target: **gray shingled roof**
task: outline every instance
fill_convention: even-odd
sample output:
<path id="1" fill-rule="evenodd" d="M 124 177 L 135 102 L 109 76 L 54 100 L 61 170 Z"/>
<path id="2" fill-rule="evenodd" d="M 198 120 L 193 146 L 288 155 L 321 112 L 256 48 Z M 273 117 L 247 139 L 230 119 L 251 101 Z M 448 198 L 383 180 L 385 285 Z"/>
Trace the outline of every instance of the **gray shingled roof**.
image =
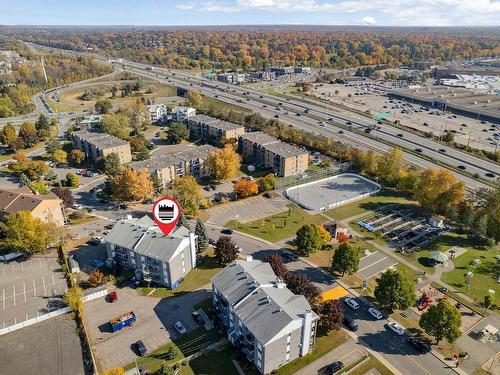
<path id="1" fill-rule="evenodd" d="M 245 133 L 239 137 L 241 138 L 251 142 L 256 143 L 260 145 L 265 145 L 273 143 L 280 142 L 278 139 L 263 132 L 259 131 L 255 132 L 253 132 Z"/>
<path id="2" fill-rule="evenodd" d="M 305 311 L 312 309 L 304 296 L 293 294 L 287 287 L 278 287 L 276 283 L 276 276 L 269 264 L 256 260 L 248 261 L 236 260 L 211 280 L 216 288 L 232 306 L 238 305 L 234 310 L 239 318 L 257 339 L 260 343 L 265 344 L 294 320 L 302 319 Z M 244 301 L 241 300 L 248 295 Z M 313 317 L 317 317 L 314 313 Z"/>
<path id="3" fill-rule="evenodd" d="M 191 121 L 203 123 L 207 123 L 207 124 L 215 122 L 221 120 L 217 120 L 219 119 L 204 115 L 196 115 L 188 118 L 188 121 L 191 122 Z"/>
<path id="4" fill-rule="evenodd" d="M 71 133 L 77 136 L 89 143 L 93 144 L 97 147 L 102 149 L 116 147 L 128 144 L 128 142 L 118 138 L 106 133 L 94 132 L 90 132 L 87 130 L 82 130 Z"/>
<path id="5" fill-rule="evenodd" d="M 308 152 L 297 147 L 281 141 L 276 143 L 266 144 L 265 149 L 283 157 L 300 156 L 298 155 L 308 154 Z"/>
<path id="6" fill-rule="evenodd" d="M 120 246 L 128 249 L 132 249 L 139 254 L 155 258 L 165 262 L 169 261 L 174 253 L 181 244 L 183 240 L 189 238 L 189 232 L 186 228 L 181 226 L 167 236 L 165 236 L 150 217 L 145 216 L 140 219 L 122 219 L 116 223 L 104 239 L 105 242 Z"/>

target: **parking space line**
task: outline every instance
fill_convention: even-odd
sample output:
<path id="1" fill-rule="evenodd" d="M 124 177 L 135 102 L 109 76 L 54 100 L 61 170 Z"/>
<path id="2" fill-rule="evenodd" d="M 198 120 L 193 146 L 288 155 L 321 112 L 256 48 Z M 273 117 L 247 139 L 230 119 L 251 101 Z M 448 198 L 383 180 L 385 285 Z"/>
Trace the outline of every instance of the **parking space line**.
<path id="1" fill-rule="evenodd" d="M 35 280 L 31 280 L 33 281 L 33 285 L 34 297 L 37 297 L 36 292 L 36 287 Z"/>
<path id="2" fill-rule="evenodd" d="M 2 297 L 3 309 L 4 311 L 5 309 L 5 289 L 3 289 Z"/>
<path id="3" fill-rule="evenodd" d="M 55 275 L 51 274 L 52 282 L 53 282 L 53 286 L 55 286 L 55 283 L 54 276 Z"/>
<path id="4" fill-rule="evenodd" d="M 27 302 L 26 289 L 25 284 L 23 281 L 23 285 L 24 299 L 25 303 Z"/>
<path id="5" fill-rule="evenodd" d="M 47 296 L 45 281 L 43 275 L 42 278 L 44 292 L 44 296 Z"/>
<path id="6" fill-rule="evenodd" d="M 22 262 L 21 265 L 21 272 L 24 272 L 24 262 Z"/>
<path id="7" fill-rule="evenodd" d="M 13 285 L 13 298 L 14 306 L 16 306 L 16 296 L 15 285 Z"/>

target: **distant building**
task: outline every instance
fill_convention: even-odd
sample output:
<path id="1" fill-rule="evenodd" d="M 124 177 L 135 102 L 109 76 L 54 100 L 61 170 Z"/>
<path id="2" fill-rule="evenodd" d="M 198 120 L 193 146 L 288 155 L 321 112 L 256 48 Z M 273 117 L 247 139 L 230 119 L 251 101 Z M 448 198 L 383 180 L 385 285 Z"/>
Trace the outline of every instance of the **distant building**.
<path id="1" fill-rule="evenodd" d="M 130 168 L 139 169 L 147 168 L 150 174 L 156 175 L 163 187 L 167 186 L 171 182 L 176 178 L 184 176 L 191 175 L 197 179 L 212 175 L 213 172 L 208 165 L 208 161 L 210 153 L 219 150 L 211 145 L 202 145 L 174 154 L 159 157 L 137 162 L 130 164 Z"/>
<path id="2" fill-rule="evenodd" d="M 81 129 L 91 129 L 96 127 L 99 126 L 102 120 L 102 115 L 89 115 L 82 117 L 77 126 Z"/>
<path id="3" fill-rule="evenodd" d="M 311 67 L 302 66 L 300 67 L 295 67 L 294 71 L 295 73 L 304 74 L 310 74 L 311 72 Z"/>
<path id="4" fill-rule="evenodd" d="M 255 72 L 250 72 L 249 76 L 251 81 L 261 81 L 259 80 L 268 81 L 274 79 L 276 76 L 276 74 L 272 72 L 262 71 L 253 71 Z"/>
<path id="5" fill-rule="evenodd" d="M 81 130 L 72 133 L 73 146 L 86 153 L 87 159 L 92 162 L 105 157 L 113 152 L 117 154 L 121 163 L 126 163 L 132 161 L 131 151 L 129 142 L 120 139 L 105 133 L 91 132 L 85 130 Z"/>
<path id="6" fill-rule="evenodd" d="M 108 257 L 106 263 L 110 267 L 115 265 L 134 270 L 136 278 L 140 280 L 152 281 L 170 288 L 175 288 L 189 271 L 196 267 L 196 235 L 181 225 L 167 236 L 164 235 L 151 218 L 145 216 L 140 219 L 122 219 L 116 223 L 104 239 Z"/>
<path id="7" fill-rule="evenodd" d="M 228 340 L 240 350 L 250 362 L 254 363 L 260 373 L 268 374 L 282 366 L 299 357 L 307 355 L 315 346 L 316 331 L 319 318 L 312 310 L 304 296 L 293 294 L 275 274 L 269 264 L 258 260 L 253 260 L 250 255 L 246 260 L 236 260 L 229 265 L 212 279 L 212 296 L 213 304 L 217 312 L 217 316 L 227 330 Z"/>
<path id="8" fill-rule="evenodd" d="M 60 227 L 64 226 L 65 222 L 63 211 L 62 200 L 53 193 L 45 194 L 34 194 L 28 187 L 23 187 L 18 189 L 0 189 L 0 219 L 3 219 L 7 215 L 21 211 L 27 211 L 31 213 L 33 217 L 47 223 L 51 222 L 57 226 Z"/>
<path id="9" fill-rule="evenodd" d="M 266 72 L 269 72 L 274 73 L 278 76 L 288 75 L 293 74 L 295 70 L 294 69 L 292 66 L 287 66 L 289 67 L 270 67 L 266 68 Z"/>
<path id="10" fill-rule="evenodd" d="M 187 107 L 174 107 L 172 110 L 172 121 L 181 122 L 191 117 L 196 115 L 196 110 L 195 108 Z"/>
<path id="11" fill-rule="evenodd" d="M 167 108 L 165 104 L 152 104 L 154 105 L 149 105 L 147 106 L 150 117 L 150 120 L 152 124 L 161 124 L 166 123 L 167 119 Z"/>
<path id="12" fill-rule="evenodd" d="M 307 170 L 309 162 L 309 156 L 308 152 L 277 139 L 262 132 L 251 132 L 242 134 L 239 138 L 238 143 L 238 147 L 241 154 L 247 157 L 251 158 L 251 163 L 259 167 L 270 168 L 279 176 L 287 176 L 299 174 Z"/>
<path id="13" fill-rule="evenodd" d="M 434 76 L 437 78 L 455 78 L 459 75 L 479 75 L 496 76 L 500 76 L 500 67 L 494 66 L 474 66 L 470 67 L 460 66 L 436 66 L 433 71 Z"/>
<path id="14" fill-rule="evenodd" d="M 244 133 L 244 126 L 220 120 L 204 115 L 197 115 L 188 118 L 188 127 L 191 133 L 191 137 L 198 139 L 220 143 L 224 139 L 233 139 L 238 140 L 239 136 Z"/>
<path id="15" fill-rule="evenodd" d="M 242 73 L 231 72 L 229 73 L 221 73 L 217 74 L 217 80 L 221 82 L 227 83 L 234 84 L 244 83 L 246 79 L 246 75 Z"/>

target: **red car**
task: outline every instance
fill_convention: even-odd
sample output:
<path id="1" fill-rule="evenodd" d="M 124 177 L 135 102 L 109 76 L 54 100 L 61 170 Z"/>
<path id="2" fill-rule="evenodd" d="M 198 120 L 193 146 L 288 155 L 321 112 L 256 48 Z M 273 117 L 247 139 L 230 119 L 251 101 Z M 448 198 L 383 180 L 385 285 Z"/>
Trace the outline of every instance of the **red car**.
<path id="1" fill-rule="evenodd" d="M 108 297 L 110 302 L 113 303 L 118 300 L 118 296 L 116 291 L 111 291 L 113 292 L 109 293 Z"/>

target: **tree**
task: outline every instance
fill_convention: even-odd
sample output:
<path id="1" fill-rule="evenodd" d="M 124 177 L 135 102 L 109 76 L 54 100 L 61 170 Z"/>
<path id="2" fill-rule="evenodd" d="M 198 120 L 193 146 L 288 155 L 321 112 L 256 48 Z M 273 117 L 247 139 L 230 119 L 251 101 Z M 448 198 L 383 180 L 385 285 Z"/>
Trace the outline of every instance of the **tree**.
<path id="1" fill-rule="evenodd" d="M 153 186 L 147 169 L 145 168 L 137 170 L 130 168 L 124 168 L 115 176 L 111 177 L 111 189 L 113 193 L 113 198 L 117 201 L 121 202 L 134 201 L 142 201 L 153 196 Z"/>
<path id="2" fill-rule="evenodd" d="M 47 186 L 43 181 L 34 181 L 29 185 L 31 189 L 31 190 L 38 193 L 43 195 L 51 193 Z"/>
<path id="3" fill-rule="evenodd" d="M 393 148 L 387 153 L 382 156 L 379 160 L 377 168 L 377 174 L 387 185 L 394 186 L 398 182 L 401 174 L 404 169 L 404 157 L 403 153 L 400 148 Z"/>
<path id="4" fill-rule="evenodd" d="M 188 91 L 188 94 L 187 92 L 186 96 L 190 105 L 195 108 L 199 108 L 203 103 L 203 97 L 200 92 L 201 91 Z"/>
<path id="5" fill-rule="evenodd" d="M 196 221 L 195 229 L 195 233 L 197 236 L 197 243 L 198 247 L 197 248 L 200 253 L 205 251 L 208 247 L 209 243 L 209 240 L 207 230 L 202 220 L 198 218 Z"/>
<path id="6" fill-rule="evenodd" d="M 0 228 L 4 236 L 2 240 L 4 248 L 12 251 L 25 253 L 29 255 L 43 252 L 55 241 L 56 231 L 53 223 L 46 223 L 37 218 L 33 217 L 29 211 L 18 211 L 8 215 L 0 225 Z"/>
<path id="7" fill-rule="evenodd" d="M 396 309 L 404 310 L 413 305 L 416 299 L 414 288 L 412 284 L 407 280 L 405 276 L 398 271 L 389 269 L 381 275 L 381 276 L 377 281 L 377 286 L 375 287 L 374 294 L 377 301 L 381 307 L 391 312 Z"/>
<path id="8" fill-rule="evenodd" d="M 120 171 L 120 162 L 119 155 L 115 152 L 113 152 L 109 154 L 104 158 L 104 173 L 108 175 L 109 176 L 116 176 Z"/>
<path id="9" fill-rule="evenodd" d="M 11 148 L 11 146 L 17 137 L 16 128 L 11 124 L 9 123 L 3 127 L 0 132 L 0 143 L 7 145 Z"/>
<path id="10" fill-rule="evenodd" d="M 457 338 L 461 336 L 460 328 L 461 324 L 461 315 L 457 308 L 448 301 L 446 300 L 441 300 L 435 305 L 431 305 L 427 311 L 422 314 L 419 323 L 420 327 L 424 329 L 426 333 L 435 338 L 437 345 L 444 337 L 450 343 L 454 342 Z"/>
<path id="11" fill-rule="evenodd" d="M 167 360 L 171 360 L 175 359 L 178 353 L 174 346 L 170 346 L 166 352 L 165 353 L 165 357 Z"/>
<path id="12" fill-rule="evenodd" d="M 63 187 L 56 187 L 52 189 L 52 191 L 57 197 L 61 199 L 66 207 L 71 207 L 74 203 L 74 198 L 73 198 L 71 190 L 62 188 Z"/>
<path id="13" fill-rule="evenodd" d="M 314 252 L 320 248 L 322 242 L 319 229 L 315 224 L 304 224 L 296 233 L 296 237 L 295 242 L 297 249 L 298 254 L 302 256 L 306 256 Z"/>
<path id="14" fill-rule="evenodd" d="M 9 164 L 8 168 L 12 171 L 12 173 L 19 176 L 22 174 L 26 175 L 31 181 L 40 179 L 44 175 L 49 171 L 49 167 L 43 162 L 39 160 L 28 160 L 22 161 L 18 160 L 18 162 Z"/>
<path id="15" fill-rule="evenodd" d="M 350 275 L 354 273 L 358 270 L 359 264 L 359 250 L 353 246 L 346 243 L 341 243 L 338 247 L 333 254 L 331 268 L 332 272 L 337 273 L 341 273 L 342 276 L 344 276 L 346 272 Z"/>
<path id="16" fill-rule="evenodd" d="M 113 99 L 114 98 L 116 97 L 117 90 L 118 90 L 116 86 L 112 86 L 111 91 Z"/>
<path id="17" fill-rule="evenodd" d="M 318 309 L 320 302 L 320 289 L 313 284 L 304 274 L 289 273 L 286 278 L 287 288 L 295 294 L 299 294 L 304 296 L 308 301 L 315 311 Z"/>
<path id="18" fill-rule="evenodd" d="M 174 375 L 175 373 L 175 371 L 165 362 L 161 364 L 160 368 L 157 373 L 157 375 Z"/>
<path id="19" fill-rule="evenodd" d="M 173 197 L 177 200 L 185 213 L 192 216 L 196 215 L 199 209 L 201 203 L 203 199 L 203 195 L 201 187 L 193 176 L 184 176 L 175 180 L 172 187 L 172 193 Z"/>
<path id="20" fill-rule="evenodd" d="M 44 114 L 40 114 L 38 119 L 35 123 L 34 126 L 37 131 L 44 130 L 50 130 L 50 124 L 47 118 Z"/>
<path id="21" fill-rule="evenodd" d="M 68 159 L 71 164 L 76 165 L 80 165 L 85 159 L 85 153 L 82 151 L 78 149 L 74 149 L 72 150 L 71 150 L 68 156 Z"/>
<path id="22" fill-rule="evenodd" d="M 78 314 L 81 313 L 83 305 L 83 291 L 79 286 L 75 285 L 74 285 L 67 290 L 64 296 L 64 299 L 70 308 Z"/>
<path id="23" fill-rule="evenodd" d="M 331 300 L 324 303 L 321 310 L 321 321 L 323 326 L 329 331 L 333 330 L 337 330 L 341 327 L 344 316 L 343 308 L 339 302 L 335 300 Z"/>
<path id="24" fill-rule="evenodd" d="M 288 270 L 284 262 L 282 257 L 278 254 L 277 253 L 273 253 L 265 258 L 265 261 L 268 262 L 276 275 L 278 277 L 283 280 L 286 280 L 286 278 L 288 274 Z"/>
<path id="25" fill-rule="evenodd" d="M 67 153 L 63 150 L 57 150 L 53 152 L 51 159 L 56 163 L 64 164 L 67 163 Z"/>
<path id="26" fill-rule="evenodd" d="M 182 123 L 177 122 L 173 122 L 169 127 L 167 133 L 167 141 L 172 144 L 178 144 L 182 141 L 184 140 L 188 140 L 190 136 L 190 132 L 186 125 Z"/>
<path id="27" fill-rule="evenodd" d="M 209 154 L 209 164 L 214 173 L 215 178 L 220 181 L 225 180 L 229 180 L 235 177 L 237 173 L 240 168 L 241 162 L 241 156 L 237 154 L 233 146 L 228 144 L 226 144 L 223 148 Z"/>
<path id="28" fill-rule="evenodd" d="M 181 211 L 179 219 L 177 225 L 178 227 L 182 226 L 191 231 L 190 225 L 188 220 L 185 215 L 184 212 Z"/>
<path id="29" fill-rule="evenodd" d="M 31 185 L 31 180 L 23 173 L 21 173 L 19 177 L 19 185 L 20 187 L 25 186 L 30 187 Z"/>
<path id="30" fill-rule="evenodd" d="M 234 185 L 234 190 L 238 195 L 238 197 L 244 198 L 249 197 L 255 195 L 257 195 L 259 190 L 258 187 L 257 182 L 256 182 L 252 180 L 243 179 L 239 179 Z"/>
<path id="31" fill-rule="evenodd" d="M 215 256 L 217 260 L 220 264 L 224 266 L 230 263 L 236 259 L 238 255 L 235 244 L 231 238 L 227 236 L 221 236 L 218 240 L 216 244 L 215 251 Z"/>
<path id="32" fill-rule="evenodd" d="M 66 186 L 73 187 L 80 185 L 80 179 L 74 174 L 70 172 L 68 172 L 66 176 Z"/>
<path id="33" fill-rule="evenodd" d="M 485 312 L 495 304 L 495 294 L 489 294 L 484 296 L 484 303 L 483 303 L 485 308 Z"/>
<path id="34" fill-rule="evenodd" d="M 21 125 L 19 132 L 19 137 L 23 140 L 25 147 L 32 147 L 38 143 L 39 142 L 39 138 L 37 134 L 37 132 L 34 125 L 26 122 L 22 124 Z"/>
<path id="35" fill-rule="evenodd" d="M 116 114 L 105 114 L 102 119 L 101 124 L 101 128 L 104 132 L 114 136 L 121 139 L 127 139 L 131 133 L 130 120 L 126 113 L 120 113 Z"/>
<path id="36" fill-rule="evenodd" d="M 60 141 L 59 140 L 55 138 L 51 138 L 47 143 L 46 148 L 47 153 L 51 155 L 53 155 L 55 151 L 60 150 L 62 149 L 62 145 Z"/>
<path id="37" fill-rule="evenodd" d="M 445 214 L 449 212 L 463 200 L 464 194 L 464 183 L 457 181 L 456 177 L 449 171 L 444 169 L 428 168 L 421 173 L 419 181 L 414 191 L 415 199 L 424 207 L 434 212 Z"/>
<path id="38" fill-rule="evenodd" d="M 276 177 L 274 174 L 270 173 L 263 177 L 261 177 L 257 179 L 257 183 L 261 191 L 269 191 L 274 189 L 276 182 Z"/>
<path id="39" fill-rule="evenodd" d="M 321 239 L 322 245 L 323 246 L 329 242 L 331 241 L 332 237 L 330 233 L 322 224 L 319 224 L 317 225 Z"/>
<path id="40" fill-rule="evenodd" d="M 112 105 L 109 99 L 100 99 L 95 102 L 95 110 L 97 114 L 106 114 L 112 109 Z"/>
<path id="41" fill-rule="evenodd" d="M 89 284 L 93 287 L 95 287 L 100 286 L 104 284 L 108 281 L 108 277 L 105 276 L 102 272 L 98 270 L 93 270 L 95 271 L 91 272 L 87 280 Z"/>

